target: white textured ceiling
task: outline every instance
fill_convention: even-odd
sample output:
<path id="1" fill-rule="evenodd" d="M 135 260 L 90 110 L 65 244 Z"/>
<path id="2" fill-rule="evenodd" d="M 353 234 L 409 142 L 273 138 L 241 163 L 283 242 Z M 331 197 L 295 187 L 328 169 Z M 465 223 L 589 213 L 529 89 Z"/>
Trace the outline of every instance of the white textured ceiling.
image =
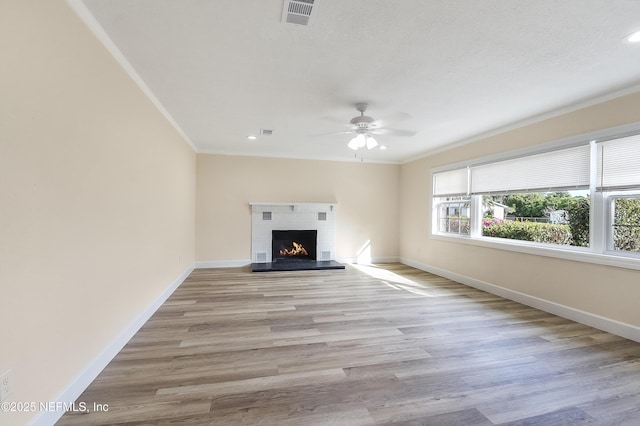
<path id="1" fill-rule="evenodd" d="M 622 43 L 623 36 L 640 29 L 640 0 L 318 0 L 309 27 L 281 23 L 283 0 L 83 0 L 71 1 L 78 9 L 83 3 L 156 98 L 200 152 L 283 157 L 354 160 L 354 152 L 346 147 L 350 135 L 315 136 L 340 131 L 357 112 L 352 104 L 366 100 L 370 105 L 367 113 L 377 119 L 403 112 L 412 116 L 390 127 L 416 131 L 413 137 L 380 136 L 376 138 L 390 149 L 360 152 L 366 161 L 403 162 L 425 153 L 530 118 L 614 92 L 628 90 L 640 84 L 640 46 Z M 258 133 L 261 128 L 272 129 L 274 133 L 249 142 L 245 136 Z"/>

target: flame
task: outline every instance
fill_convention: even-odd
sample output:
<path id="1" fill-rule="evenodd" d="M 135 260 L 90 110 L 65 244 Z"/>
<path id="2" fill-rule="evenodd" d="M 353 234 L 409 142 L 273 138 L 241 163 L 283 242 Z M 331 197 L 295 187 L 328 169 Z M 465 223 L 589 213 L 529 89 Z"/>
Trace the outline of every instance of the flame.
<path id="1" fill-rule="evenodd" d="M 291 249 L 282 249 L 279 251 L 280 255 L 285 256 L 304 256 L 308 255 L 308 253 L 306 249 L 300 244 L 296 242 L 293 242 L 293 248 Z"/>

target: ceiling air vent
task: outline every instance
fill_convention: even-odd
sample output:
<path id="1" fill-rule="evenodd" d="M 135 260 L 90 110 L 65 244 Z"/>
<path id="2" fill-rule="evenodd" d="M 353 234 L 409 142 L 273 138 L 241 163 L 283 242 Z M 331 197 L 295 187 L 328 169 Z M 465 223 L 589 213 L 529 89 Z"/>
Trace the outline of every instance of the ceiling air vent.
<path id="1" fill-rule="evenodd" d="M 288 23 L 298 25 L 307 25 L 311 16 L 311 13 L 318 0 L 284 0 L 282 19 L 282 23 Z"/>
<path id="2" fill-rule="evenodd" d="M 260 129 L 260 134 L 268 136 L 273 134 L 273 130 L 269 129 Z"/>

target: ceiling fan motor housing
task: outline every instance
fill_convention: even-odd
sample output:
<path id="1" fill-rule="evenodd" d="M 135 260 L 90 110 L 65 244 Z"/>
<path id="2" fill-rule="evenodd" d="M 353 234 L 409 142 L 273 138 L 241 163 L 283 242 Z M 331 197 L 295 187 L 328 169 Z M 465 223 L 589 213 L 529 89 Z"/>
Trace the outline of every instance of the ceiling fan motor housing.
<path id="1" fill-rule="evenodd" d="M 375 121 L 372 117 L 361 115 L 363 116 L 358 116 L 353 118 L 350 120 L 350 124 L 351 124 L 358 127 L 359 128 L 368 128 L 370 124 L 371 124 Z"/>
<path id="2" fill-rule="evenodd" d="M 356 126 L 360 130 L 365 130 L 369 128 L 375 120 L 369 116 L 365 116 L 364 113 L 368 107 L 368 103 L 360 102 L 362 103 L 356 103 L 355 107 L 359 111 L 361 115 L 353 118 L 350 120 L 350 124 Z"/>

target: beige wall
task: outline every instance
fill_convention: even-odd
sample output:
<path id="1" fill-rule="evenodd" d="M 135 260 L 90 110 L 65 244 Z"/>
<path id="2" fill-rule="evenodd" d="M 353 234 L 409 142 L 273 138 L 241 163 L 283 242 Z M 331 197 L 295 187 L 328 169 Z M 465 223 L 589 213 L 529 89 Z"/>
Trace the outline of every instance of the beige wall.
<path id="1" fill-rule="evenodd" d="M 0 372 L 13 369 L 14 401 L 51 402 L 194 262 L 195 180 L 195 154 L 63 1 L 7 0 L 0 3 L 0 201 Z M 0 424 L 21 424 L 34 413 L 10 416 L 0 412 Z"/>
<path id="2" fill-rule="evenodd" d="M 354 258 L 366 242 L 370 241 L 372 257 L 398 257 L 398 204 L 399 166 L 393 165 L 265 158 L 198 154 L 197 162 L 196 261 L 208 261 L 251 260 L 251 217 L 250 202 L 338 202 L 337 213 L 336 250 L 338 258 Z"/>
<path id="3" fill-rule="evenodd" d="M 430 239 L 428 233 L 431 222 L 431 194 L 430 171 L 434 167 L 561 139 L 568 137 L 640 121 L 640 92 L 611 101 L 560 116 L 481 140 L 465 146 L 440 153 L 403 165 L 401 169 L 400 246 L 400 256 L 405 259 L 443 269 L 475 279 L 491 283 L 550 301 L 640 327 L 640 310 L 637 305 L 640 295 L 640 271 L 624 269 L 474 246 L 453 242 Z"/>

